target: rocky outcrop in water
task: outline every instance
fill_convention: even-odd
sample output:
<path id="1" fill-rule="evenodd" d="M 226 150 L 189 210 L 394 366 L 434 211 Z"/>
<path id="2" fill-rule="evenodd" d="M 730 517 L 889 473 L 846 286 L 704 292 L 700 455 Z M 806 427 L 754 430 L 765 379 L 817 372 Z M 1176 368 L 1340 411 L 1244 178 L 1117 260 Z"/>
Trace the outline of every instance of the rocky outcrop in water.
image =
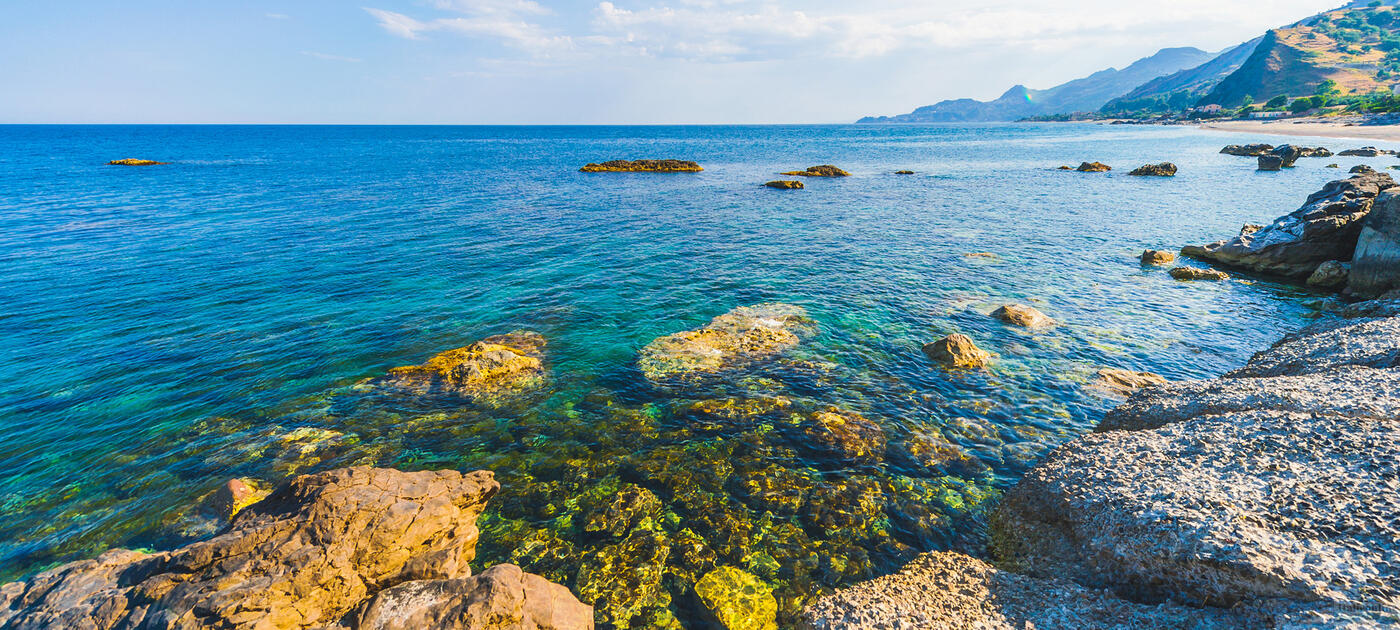
<path id="1" fill-rule="evenodd" d="M 1080 172 L 1107 172 L 1113 169 L 1109 166 L 1100 162 L 1083 162 L 1076 170 Z"/>
<path id="2" fill-rule="evenodd" d="M 764 186 L 771 188 L 787 190 L 798 189 L 803 189 L 805 186 L 803 182 L 791 180 L 777 180 L 773 181 L 765 182 Z"/>
<path id="3" fill-rule="evenodd" d="M 169 163 L 145 159 L 127 158 L 109 161 L 107 165 L 136 166 L 164 165 Z"/>
<path id="4" fill-rule="evenodd" d="M 1370 173 L 1332 182 L 1308 198 L 1301 208 L 1256 231 L 1242 233 L 1237 237 L 1203 246 L 1190 246 L 1183 248 L 1182 253 L 1193 258 L 1244 268 L 1252 271 L 1287 276 L 1302 279 L 1312 274 L 1319 264 L 1331 260 L 1350 260 L 1365 219 L 1382 190 L 1396 185 L 1390 176 L 1382 173 Z"/>
<path id="5" fill-rule="evenodd" d="M 64 565 L 0 588 L 0 626 L 9 630 L 52 628 L 159 628 L 284 629 L 407 628 L 424 619 L 454 620 L 442 628 L 592 628 L 591 612 L 565 591 L 505 567 L 469 578 L 478 538 L 477 518 L 499 487 L 488 471 L 463 474 L 453 471 L 406 473 L 389 469 L 351 468 L 298 477 L 279 487 L 267 498 L 241 511 L 226 531 L 216 537 L 168 552 L 108 551 L 97 558 Z M 471 612 L 489 611 L 493 625 L 461 625 Z"/>
<path id="6" fill-rule="evenodd" d="M 1006 494 L 990 521 L 992 551 L 1001 571 L 960 554 L 926 554 L 897 574 L 845 589 L 805 609 L 804 628 L 936 627 L 965 628 L 1084 627 L 1122 628 L 1391 627 L 1400 619 L 1400 405 L 1400 301 L 1377 301 L 1344 310 L 1358 318 L 1321 322 L 1288 336 L 1221 379 L 1160 384 L 1142 389 L 1107 416 L 1094 433 L 1059 447 Z"/>
<path id="7" fill-rule="evenodd" d="M 1041 328 L 1053 326 L 1056 322 L 1035 308 L 1020 304 L 1006 304 L 992 311 L 991 316 L 1005 323 L 1026 328 Z"/>
<path id="8" fill-rule="evenodd" d="M 1119 395 L 1126 396 L 1142 388 L 1167 383 L 1166 379 L 1158 374 L 1113 368 L 1103 368 L 1096 373 L 1097 379 L 1093 385 L 1098 389 Z"/>
<path id="9" fill-rule="evenodd" d="M 1395 154 L 1393 151 L 1383 150 L 1371 146 L 1361 148 L 1344 150 L 1338 154 L 1339 156 L 1350 157 L 1377 157 L 1383 155 Z"/>
<path id="10" fill-rule="evenodd" d="M 1298 160 L 1303 154 L 1303 148 L 1288 144 L 1275 147 L 1269 154 L 1280 159 L 1280 166 L 1284 168 L 1293 168 Z"/>
<path id="11" fill-rule="evenodd" d="M 1150 164 L 1142 166 L 1130 172 L 1129 175 L 1134 176 L 1147 176 L 1170 177 L 1175 175 L 1178 169 L 1174 164 L 1167 162 L 1156 164 Z"/>
<path id="12" fill-rule="evenodd" d="M 1333 289 L 1340 289 L 1346 286 L 1349 280 L 1350 264 L 1338 261 L 1327 261 L 1319 265 L 1307 279 L 1305 284 L 1314 287 Z"/>
<path id="13" fill-rule="evenodd" d="M 1284 161 L 1282 157 L 1270 154 L 1266 154 L 1258 157 L 1258 163 L 1257 170 L 1261 171 L 1272 172 L 1280 171 L 1283 167 Z"/>
<path id="14" fill-rule="evenodd" d="M 532 389 L 543 383 L 545 374 L 543 354 L 546 343 L 542 335 L 528 331 L 518 331 L 490 337 L 463 347 L 439 353 L 420 365 L 392 368 L 385 376 L 370 380 L 366 385 L 372 390 L 399 395 L 461 398 L 484 403 L 498 402 L 506 397 Z"/>
<path id="15" fill-rule="evenodd" d="M 1230 276 L 1226 273 L 1218 270 L 1185 266 L 1170 268 L 1169 273 L 1172 278 L 1182 281 L 1195 281 L 1199 280 L 1212 281 L 1221 281 L 1229 279 Z"/>
<path id="16" fill-rule="evenodd" d="M 992 358 L 992 354 L 977 347 L 969 337 L 961 334 L 952 334 L 940 340 L 925 345 L 922 350 L 931 360 L 947 367 L 960 368 L 978 368 L 986 366 Z"/>
<path id="17" fill-rule="evenodd" d="M 1219 153 L 1237 156 L 1255 157 L 1267 154 L 1274 149 L 1273 145 L 1265 144 L 1252 144 L 1248 145 L 1227 145 Z"/>
<path id="18" fill-rule="evenodd" d="M 1319 158 L 1332 157 L 1333 153 L 1328 149 L 1324 147 L 1300 147 L 1300 153 L 1299 157 L 1304 157 Z"/>
<path id="19" fill-rule="evenodd" d="M 1177 256 L 1174 252 L 1162 250 L 1149 250 L 1144 251 L 1140 256 L 1140 260 L 1143 265 L 1160 265 L 1169 264 L 1175 261 Z"/>
<path id="20" fill-rule="evenodd" d="M 1381 194 L 1360 229 L 1347 280 L 1351 293 L 1363 297 L 1375 297 L 1396 289 L 1400 289 L 1400 191 L 1392 190 Z"/>
<path id="21" fill-rule="evenodd" d="M 697 162 L 691 161 L 671 159 L 649 160 L 613 160 L 600 163 L 588 163 L 579 170 L 583 172 L 594 173 L 603 172 L 645 172 L 666 173 L 699 172 L 704 170 Z"/>
<path id="22" fill-rule="evenodd" d="M 850 173 L 842 169 L 832 165 L 819 165 L 809 167 L 805 170 L 784 172 L 780 174 L 791 176 L 820 177 L 845 177 L 850 175 Z"/>
<path id="23" fill-rule="evenodd" d="M 657 383 L 692 380 L 743 367 L 760 360 L 769 359 L 798 344 L 801 338 L 814 330 L 814 323 L 800 306 L 778 303 L 768 303 L 740 308 L 716 317 L 702 328 L 668 335 L 654 340 L 640 351 L 638 365 L 646 378 Z"/>

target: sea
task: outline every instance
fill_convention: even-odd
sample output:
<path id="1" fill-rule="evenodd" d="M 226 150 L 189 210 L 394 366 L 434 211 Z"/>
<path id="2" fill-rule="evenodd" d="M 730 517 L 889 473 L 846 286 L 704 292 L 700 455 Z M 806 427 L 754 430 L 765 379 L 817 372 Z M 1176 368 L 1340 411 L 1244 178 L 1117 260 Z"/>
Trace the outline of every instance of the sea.
<path id="1" fill-rule="evenodd" d="M 1146 371 L 1174 380 L 1216 377 L 1337 304 L 1325 293 L 1238 272 L 1226 282 L 1180 282 L 1138 261 L 1140 252 L 1230 238 L 1246 223 L 1268 223 L 1356 164 L 1387 168 L 1396 158 L 1305 158 L 1284 173 L 1256 172 L 1253 159 L 1219 154 L 1223 144 L 1290 140 L 1176 127 L 1081 124 L 983 124 L 882 126 L 0 126 L 0 373 L 0 582 L 118 547 L 165 550 L 219 531 L 195 506 L 233 476 L 274 484 L 294 475 L 350 465 L 493 471 L 503 487 L 482 519 L 476 569 L 508 561 L 564 584 L 597 609 L 601 627 L 698 627 L 695 581 L 719 567 L 738 567 L 773 592 L 784 625 L 814 596 L 892 571 L 922 551 L 945 549 L 985 555 L 987 515 L 1001 492 L 1056 446 L 1088 432 L 1122 397 L 1095 385 L 1102 367 Z M 642 377 L 637 352 L 658 337 L 696 328 L 735 308 L 777 302 L 804 308 L 813 331 L 777 360 L 757 362 L 700 387 L 663 386 Z M 363 381 L 486 337 L 522 329 L 545 337 L 546 383 L 503 404 L 365 396 Z M 812 441 L 811 418 L 826 411 L 877 425 L 874 452 L 854 459 Z M 996 356 L 985 370 L 947 370 L 929 361 L 920 347 L 956 331 Z M 700 173 L 581 173 L 586 162 L 639 158 L 695 159 Z M 988 314 L 1007 302 L 1035 306 L 1057 322 L 1037 331 L 1008 326 Z M 850 177 L 805 179 L 802 191 L 762 187 L 785 171 L 825 164 L 841 166 Z M 1180 167 L 1175 178 L 1131 177 L 1131 168 L 1167 160 Z M 914 442 L 955 454 L 936 465 L 910 452 Z M 1371 141 L 1291 140 L 1338 151 Z M 1109 163 L 1110 173 L 1061 171 L 1084 160 Z M 169 162 L 158 166 L 107 166 L 129 156 Z M 729 409 L 717 420 L 696 410 Z"/>

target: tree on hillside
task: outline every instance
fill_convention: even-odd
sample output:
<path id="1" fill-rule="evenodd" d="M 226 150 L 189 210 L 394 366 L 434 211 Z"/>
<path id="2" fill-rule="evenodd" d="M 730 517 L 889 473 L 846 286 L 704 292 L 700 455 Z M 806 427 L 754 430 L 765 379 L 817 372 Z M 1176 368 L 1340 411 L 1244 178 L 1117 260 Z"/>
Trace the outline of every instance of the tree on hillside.
<path id="1" fill-rule="evenodd" d="M 1281 94 L 1272 98 L 1266 102 L 1264 106 L 1266 110 L 1276 110 L 1285 107 L 1289 101 L 1288 95 Z"/>

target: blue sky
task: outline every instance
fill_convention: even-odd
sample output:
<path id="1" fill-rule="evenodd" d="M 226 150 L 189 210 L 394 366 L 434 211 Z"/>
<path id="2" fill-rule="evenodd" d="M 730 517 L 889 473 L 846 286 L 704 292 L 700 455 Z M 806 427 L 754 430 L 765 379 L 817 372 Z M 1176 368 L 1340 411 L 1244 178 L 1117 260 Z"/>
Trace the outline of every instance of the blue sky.
<path id="1" fill-rule="evenodd" d="M 1342 4 L 1340 0 L 1176 0 L 1151 6 L 1119 0 L 1025 1 L 868 0 L 861 2 L 766 0 L 384 0 L 328 1 L 75 0 L 9 3 L 0 31 L 0 122 L 438 123 L 486 124 L 847 122 L 865 114 L 898 114 L 948 97 L 995 97 L 1016 82 L 1040 89 L 1111 66 L 1121 67 L 1162 47 L 1191 45 L 1214 51 L 1254 37 L 1263 31 Z"/>

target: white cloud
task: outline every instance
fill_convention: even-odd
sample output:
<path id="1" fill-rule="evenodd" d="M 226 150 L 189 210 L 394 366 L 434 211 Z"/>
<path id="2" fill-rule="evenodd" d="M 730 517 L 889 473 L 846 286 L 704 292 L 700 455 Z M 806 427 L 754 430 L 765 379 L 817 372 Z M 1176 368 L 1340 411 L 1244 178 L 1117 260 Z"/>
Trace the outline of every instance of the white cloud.
<path id="1" fill-rule="evenodd" d="M 322 60 L 343 62 L 356 63 L 361 63 L 363 59 L 351 57 L 335 55 L 313 51 L 301 51 L 301 54 Z"/>
<path id="2" fill-rule="evenodd" d="M 550 11 L 530 0 L 435 0 L 433 4 L 440 9 L 467 14 L 467 17 L 444 17 L 423 21 L 396 12 L 366 7 L 366 11 L 376 18 L 380 26 L 390 33 L 408 39 L 419 39 L 422 33 L 433 31 L 445 31 L 470 36 L 491 38 L 513 47 L 538 55 L 544 55 L 570 48 L 573 44 L 570 37 L 552 33 L 538 24 L 522 18 L 520 14 L 545 15 Z"/>
<path id="3" fill-rule="evenodd" d="M 279 13 L 265 13 L 265 17 L 276 20 L 286 20 L 290 19 L 290 15 Z"/>
<path id="4" fill-rule="evenodd" d="M 381 27 L 388 32 L 394 35 L 408 39 L 417 39 L 421 31 L 432 30 L 431 26 L 402 14 L 373 8 L 365 7 L 365 11 L 375 17 Z"/>

